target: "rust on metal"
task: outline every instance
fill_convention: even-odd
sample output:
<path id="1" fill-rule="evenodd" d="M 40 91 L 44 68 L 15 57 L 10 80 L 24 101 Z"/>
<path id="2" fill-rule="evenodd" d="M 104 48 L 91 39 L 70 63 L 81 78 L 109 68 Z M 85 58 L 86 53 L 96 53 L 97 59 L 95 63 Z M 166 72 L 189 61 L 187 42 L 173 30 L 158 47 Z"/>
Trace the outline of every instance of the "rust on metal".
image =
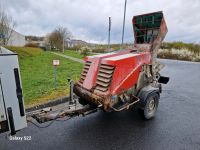
<path id="1" fill-rule="evenodd" d="M 43 109 L 32 115 L 33 118 L 37 120 L 37 122 L 42 123 L 54 120 L 61 118 L 68 117 L 73 117 L 81 115 L 85 116 L 91 113 L 93 113 L 97 111 L 97 108 L 96 107 L 92 107 L 88 105 L 84 106 L 80 105 L 72 105 L 66 104 L 69 106 L 65 108 L 60 109 L 62 110 L 61 112 L 59 107 L 58 109 L 51 111 L 53 110 L 51 110 L 47 112 L 48 111 L 43 111 Z"/>

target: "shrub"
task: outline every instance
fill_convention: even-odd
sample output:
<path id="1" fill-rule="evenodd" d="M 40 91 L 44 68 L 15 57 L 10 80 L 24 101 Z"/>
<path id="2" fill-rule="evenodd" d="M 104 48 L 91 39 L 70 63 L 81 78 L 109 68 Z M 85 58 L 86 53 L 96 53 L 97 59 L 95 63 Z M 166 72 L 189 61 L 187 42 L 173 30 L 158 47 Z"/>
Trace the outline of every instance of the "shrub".
<path id="1" fill-rule="evenodd" d="M 29 43 L 25 44 L 25 47 L 38 47 L 40 46 L 36 43 Z"/>
<path id="2" fill-rule="evenodd" d="M 170 49 L 170 50 L 174 48 L 175 49 L 179 50 L 186 49 L 189 51 L 190 51 L 198 55 L 200 55 L 200 45 L 195 44 L 191 43 L 176 42 L 169 43 L 166 42 L 162 43 L 161 48 L 162 49 Z"/>
<path id="3" fill-rule="evenodd" d="M 92 50 L 92 52 L 97 53 L 105 53 L 105 49 L 101 48 L 96 48 Z"/>
<path id="4" fill-rule="evenodd" d="M 80 54 L 84 56 L 85 56 L 89 55 L 90 49 L 87 47 L 82 47 L 81 50 Z"/>
<path id="5" fill-rule="evenodd" d="M 159 58 L 172 59 L 181 60 L 190 61 L 194 61 L 199 62 L 200 60 L 200 55 L 195 55 L 197 54 L 193 52 L 188 50 L 189 49 L 177 49 L 171 48 L 173 49 L 160 49 L 158 55 Z"/>

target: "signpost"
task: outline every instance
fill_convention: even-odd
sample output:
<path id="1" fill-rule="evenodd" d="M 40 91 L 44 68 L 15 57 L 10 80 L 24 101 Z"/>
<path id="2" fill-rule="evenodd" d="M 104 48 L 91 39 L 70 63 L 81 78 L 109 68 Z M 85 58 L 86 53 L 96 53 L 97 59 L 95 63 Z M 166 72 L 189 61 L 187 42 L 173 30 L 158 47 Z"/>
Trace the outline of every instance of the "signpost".
<path id="1" fill-rule="evenodd" d="M 60 60 L 53 60 L 54 72 L 54 82 L 55 90 L 57 87 L 56 74 L 56 67 L 60 65 Z"/>

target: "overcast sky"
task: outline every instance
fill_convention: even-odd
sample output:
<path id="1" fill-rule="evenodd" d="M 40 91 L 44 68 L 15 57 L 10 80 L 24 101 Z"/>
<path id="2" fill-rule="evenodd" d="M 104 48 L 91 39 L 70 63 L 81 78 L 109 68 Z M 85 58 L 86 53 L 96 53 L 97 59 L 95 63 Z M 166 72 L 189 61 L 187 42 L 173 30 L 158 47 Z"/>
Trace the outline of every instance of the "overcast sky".
<path id="1" fill-rule="evenodd" d="M 16 30 L 25 35 L 32 35 L 43 36 L 52 31 L 55 27 L 60 26 L 67 27 L 73 34 L 74 38 L 85 40 L 89 42 L 97 42 L 106 43 L 107 39 L 108 21 L 108 16 L 112 17 L 112 21 L 111 42 L 114 43 L 121 41 L 123 14 L 124 0 L 0 0 L 3 7 L 13 18 L 17 22 Z M 131 20 L 134 15 L 162 10 L 164 13 L 168 28 L 168 33 L 165 41 L 200 42 L 200 0 L 131 0 L 127 0 L 127 13 L 125 33 L 125 42 L 133 42 L 133 36 Z"/>

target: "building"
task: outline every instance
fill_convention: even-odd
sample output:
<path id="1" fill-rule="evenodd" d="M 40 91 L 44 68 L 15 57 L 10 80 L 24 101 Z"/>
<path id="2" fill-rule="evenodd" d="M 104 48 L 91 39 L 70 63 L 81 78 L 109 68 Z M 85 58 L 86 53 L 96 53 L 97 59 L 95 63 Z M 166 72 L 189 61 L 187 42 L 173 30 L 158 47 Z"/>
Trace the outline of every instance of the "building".
<path id="1" fill-rule="evenodd" d="M 87 46 L 88 44 L 88 43 L 82 40 L 78 40 L 73 39 L 66 41 L 66 44 L 65 44 L 68 48 L 72 48 L 78 46 Z"/>
<path id="2" fill-rule="evenodd" d="M 25 36 L 19 33 L 14 30 L 12 30 L 10 37 L 7 43 L 8 46 L 25 46 L 26 43 Z"/>
<path id="3" fill-rule="evenodd" d="M 26 44 L 30 44 L 34 45 L 38 47 L 46 47 L 47 39 L 46 37 L 31 36 L 27 36 L 25 37 L 26 41 Z"/>

